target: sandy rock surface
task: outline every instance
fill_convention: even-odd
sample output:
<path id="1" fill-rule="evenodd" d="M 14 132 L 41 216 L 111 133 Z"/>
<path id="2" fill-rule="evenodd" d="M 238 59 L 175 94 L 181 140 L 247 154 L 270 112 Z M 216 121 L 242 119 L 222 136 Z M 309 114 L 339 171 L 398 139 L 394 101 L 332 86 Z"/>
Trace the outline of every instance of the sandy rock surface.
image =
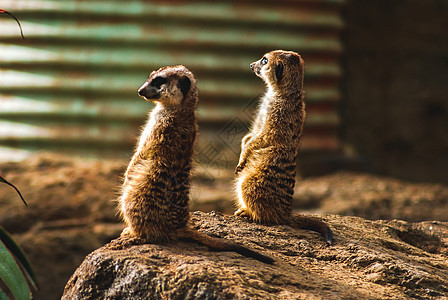
<path id="1" fill-rule="evenodd" d="M 7 163 L 0 165 L 0 174 L 19 188 L 29 205 L 25 207 L 15 192 L 6 185 L 0 185 L 0 225 L 10 232 L 22 247 L 31 261 L 40 284 L 40 291 L 34 294 L 35 299 L 60 299 L 67 281 L 88 254 L 117 238 L 123 228 L 117 216 L 116 197 L 127 162 L 119 161 L 89 161 L 49 155 L 38 155 L 20 163 Z M 364 263 L 357 254 L 363 251 L 370 253 L 370 240 L 364 238 L 370 231 L 378 235 L 378 230 L 363 224 L 374 224 L 383 230 L 390 230 L 395 237 L 382 243 L 394 247 L 396 237 L 410 247 L 428 255 L 440 255 L 446 258 L 446 244 L 443 236 L 437 237 L 444 227 L 448 219 L 448 186 L 430 183 L 413 183 L 395 179 L 366 174 L 338 173 L 331 175 L 297 180 L 294 206 L 296 210 L 308 213 L 359 216 L 369 220 L 386 219 L 398 219 L 410 222 L 426 222 L 413 224 L 396 221 L 377 221 L 373 222 L 352 217 L 325 216 L 336 231 L 348 228 L 340 241 L 347 240 L 328 249 L 324 247 L 322 240 L 317 234 L 294 230 L 290 232 L 288 227 L 276 227 L 278 240 L 266 246 L 267 241 L 261 242 L 259 247 L 253 241 L 253 237 L 249 236 L 247 241 L 239 240 L 245 233 L 236 234 L 224 226 L 219 232 L 223 237 L 246 243 L 249 247 L 268 252 L 284 239 L 296 248 L 278 247 L 285 248 L 272 256 L 294 257 L 303 266 L 310 260 L 315 260 L 321 246 L 327 254 L 344 245 L 353 256 L 326 260 L 336 270 L 351 267 L 350 275 L 339 280 L 357 282 L 356 274 L 369 274 L 370 280 L 387 283 L 389 277 L 398 282 L 394 275 L 401 272 L 404 279 L 407 273 L 389 264 L 389 254 L 374 268 L 366 270 L 364 264 L 375 266 L 370 259 Z M 197 166 L 193 180 L 191 211 L 218 211 L 228 214 L 233 214 L 232 170 L 215 170 L 202 166 Z M 218 216 L 201 215 L 198 227 L 206 232 L 218 222 Z M 197 249 L 197 253 L 239 258 L 238 254 L 209 252 L 206 248 L 189 243 L 181 243 L 188 249 Z M 427 279 L 415 280 L 409 282 L 421 288 Z M 299 283 L 306 287 L 314 282 L 309 280 Z M 420 267 L 412 261 L 408 263 L 417 271 Z M 314 266 L 316 273 L 328 270 Z M 210 217 L 213 222 L 209 224 L 205 223 Z M 245 263 L 251 260 L 241 257 Z M 404 236 L 401 232 L 411 232 Z"/>
<path id="2" fill-rule="evenodd" d="M 119 238 L 90 254 L 67 283 L 63 299 L 107 298 L 120 299 L 404 299 L 408 298 L 437 299 L 448 294 L 448 223 L 437 222 L 409 223 L 401 221 L 369 221 L 355 217 L 325 216 L 335 231 L 336 245 L 327 247 L 319 235 L 308 231 L 294 229 L 287 226 L 264 226 L 251 223 L 235 217 L 214 213 L 194 212 L 193 221 L 201 231 L 228 239 L 252 248 L 274 257 L 277 261 L 272 265 L 264 264 L 231 252 L 211 252 L 205 247 L 192 243 L 176 242 L 157 245 L 132 243 L 125 239 Z"/>

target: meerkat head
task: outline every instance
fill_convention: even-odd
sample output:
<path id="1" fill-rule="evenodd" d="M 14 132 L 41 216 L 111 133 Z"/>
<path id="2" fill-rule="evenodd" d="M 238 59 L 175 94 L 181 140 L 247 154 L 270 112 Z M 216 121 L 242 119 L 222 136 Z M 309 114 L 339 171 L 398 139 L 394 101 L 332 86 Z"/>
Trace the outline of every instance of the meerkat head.
<path id="1" fill-rule="evenodd" d="M 185 99 L 192 99 L 197 102 L 197 95 L 192 94 L 197 92 L 196 82 L 192 73 L 184 66 L 179 65 L 177 66 L 172 66 L 164 67 L 152 72 L 144 84 L 139 88 L 138 93 L 141 97 L 148 101 L 152 101 L 157 102 L 163 105 L 179 105 L 183 104 Z"/>
<path id="2" fill-rule="evenodd" d="M 303 83 L 304 64 L 300 55 L 292 51 L 276 50 L 267 53 L 259 60 L 250 64 L 250 68 L 254 71 L 256 75 L 264 80 L 269 86 L 286 87 L 290 88 L 294 86 L 301 90 Z"/>

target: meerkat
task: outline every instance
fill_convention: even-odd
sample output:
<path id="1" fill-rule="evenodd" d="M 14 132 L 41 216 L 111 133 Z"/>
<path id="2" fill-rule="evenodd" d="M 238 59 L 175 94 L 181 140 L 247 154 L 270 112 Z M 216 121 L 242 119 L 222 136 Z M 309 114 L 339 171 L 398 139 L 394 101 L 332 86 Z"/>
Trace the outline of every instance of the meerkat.
<path id="1" fill-rule="evenodd" d="M 179 239 L 193 240 L 213 249 L 223 251 L 233 251 L 252 258 L 268 263 L 273 263 L 273 259 L 231 242 L 211 237 L 192 228 L 189 223 L 189 204 L 190 178 L 193 161 L 194 147 L 198 129 L 196 111 L 198 99 L 198 89 L 193 75 L 185 66 L 180 65 L 161 68 L 151 73 L 146 82 L 138 89 L 138 94 L 146 100 L 155 102 L 156 106 L 149 115 L 148 121 L 144 127 L 135 152 L 126 171 L 119 203 L 122 217 L 127 226 L 121 236 L 129 236 L 141 239 L 148 242 L 161 242 Z"/>
<path id="2" fill-rule="evenodd" d="M 250 131 L 242 140 L 242 149 L 239 162 L 235 171 L 235 179 L 237 195 L 237 210 L 234 215 L 249 218 L 258 223 L 267 224 L 284 224 L 303 229 L 307 229 L 319 232 L 325 237 L 327 244 L 333 244 L 333 233 L 326 223 L 314 217 L 292 214 L 292 198 L 294 191 L 296 171 L 296 161 L 306 114 L 305 109 L 303 85 L 304 64 L 300 55 L 291 51 L 276 50 L 267 53 L 259 60 L 250 64 L 250 69 L 267 84 L 267 91 L 262 99 L 255 119 Z"/>

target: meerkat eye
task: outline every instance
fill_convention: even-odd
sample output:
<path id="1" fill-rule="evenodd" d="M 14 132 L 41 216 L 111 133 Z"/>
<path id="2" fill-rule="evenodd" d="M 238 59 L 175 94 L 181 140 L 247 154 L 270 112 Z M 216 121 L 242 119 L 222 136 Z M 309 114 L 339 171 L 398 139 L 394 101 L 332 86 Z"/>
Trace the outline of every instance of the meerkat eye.
<path id="1" fill-rule="evenodd" d="M 167 81 L 167 79 L 163 77 L 157 77 L 151 81 L 150 85 L 156 87 L 158 89 L 160 89 L 162 85 L 166 83 Z"/>
<path id="2" fill-rule="evenodd" d="M 261 64 L 263 65 L 267 64 L 268 60 L 266 57 L 263 57 L 261 60 Z"/>

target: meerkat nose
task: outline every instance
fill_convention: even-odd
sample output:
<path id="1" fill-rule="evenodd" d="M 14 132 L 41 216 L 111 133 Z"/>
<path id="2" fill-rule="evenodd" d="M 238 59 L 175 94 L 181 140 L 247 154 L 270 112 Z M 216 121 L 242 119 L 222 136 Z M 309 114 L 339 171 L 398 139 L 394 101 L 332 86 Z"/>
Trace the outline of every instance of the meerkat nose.
<path id="1" fill-rule="evenodd" d="M 254 63 L 251 63 L 250 66 L 250 67 L 253 71 L 254 67 Z"/>
<path id="2" fill-rule="evenodd" d="M 146 87 L 142 87 L 138 90 L 138 94 L 141 96 L 144 96 L 145 88 Z"/>

